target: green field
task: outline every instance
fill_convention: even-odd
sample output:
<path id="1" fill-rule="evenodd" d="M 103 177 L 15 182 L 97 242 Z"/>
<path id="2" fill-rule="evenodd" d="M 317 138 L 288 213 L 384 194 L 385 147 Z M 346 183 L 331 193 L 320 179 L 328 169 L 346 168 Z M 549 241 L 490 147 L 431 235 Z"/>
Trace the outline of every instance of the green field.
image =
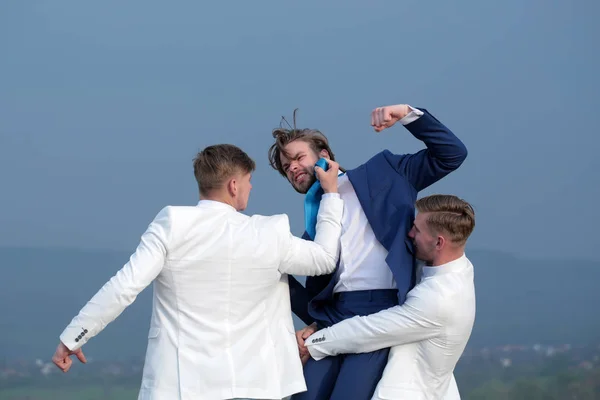
<path id="1" fill-rule="evenodd" d="M 112 386 L 108 388 L 99 385 L 97 386 L 90 386 L 83 388 L 38 388 L 28 388 L 0 389 L 0 400 L 109 400 L 133 400 L 137 399 L 139 387 L 124 387 Z"/>

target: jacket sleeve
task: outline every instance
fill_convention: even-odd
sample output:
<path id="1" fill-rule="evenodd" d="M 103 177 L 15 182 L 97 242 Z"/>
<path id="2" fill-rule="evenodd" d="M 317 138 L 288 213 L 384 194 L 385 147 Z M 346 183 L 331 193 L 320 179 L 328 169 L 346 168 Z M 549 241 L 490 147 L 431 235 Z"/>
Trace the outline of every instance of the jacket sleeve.
<path id="1" fill-rule="evenodd" d="M 73 319 L 60 336 L 60 340 L 72 351 L 81 347 L 89 340 L 100 332 L 111 322 L 116 318 L 136 299 L 137 295 L 153 281 L 161 271 L 165 262 L 171 229 L 171 221 L 169 211 L 169 207 L 165 207 L 155 218 L 142 236 L 139 245 L 127 264 L 122 267 L 89 301 Z"/>
<path id="2" fill-rule="evenodd" d="M 423 114 L 417 119 L 405 125 L 405 128 L 409 130 L 413 136 L 424 143 L 426 148 L 416 153 L 399 155 L 393 154 L 388 150 L 384 150 L 384 155 L 388 163 L 399 173 L 406 177 L 413 187 L 419 192 L 439 180 L 458 168 L 466 158 L 468 153 L 466 147 L 461 140 L 456 137 L 454 133 L 425 109 L 419 109 Z"/>
<path id="3" fill-rule="evenodd" d="M 337 193 L 330 193 L 322 196 L 317 219 L 315 241 L 306 240 L 295 237 L 291 233 L 287 216 L 281 219 L 277 227 L 280 238 L 279 242 L 282 258 L 279 269 L 282 273 L 313 276 L 327 274 L 333 272 L 336 266 L 339 256 L 341 229 L 341 223 L 343 211 L 343 201 Z"/>
<path id="4" fill-rule="evenodd" d="M 430 339 L 439 335 L 444 324 L 443 317 L 443 303 L 433 290 L 427 290 L 426 285 L 418 285 L 409 294 L 405 303 L 367 316 L 357 316 L 338 323 L 314 333 L 305 342 L 313 358 L 318 360 L 328 356 L 351 353 L 365 353 L 398 345 Z"/>

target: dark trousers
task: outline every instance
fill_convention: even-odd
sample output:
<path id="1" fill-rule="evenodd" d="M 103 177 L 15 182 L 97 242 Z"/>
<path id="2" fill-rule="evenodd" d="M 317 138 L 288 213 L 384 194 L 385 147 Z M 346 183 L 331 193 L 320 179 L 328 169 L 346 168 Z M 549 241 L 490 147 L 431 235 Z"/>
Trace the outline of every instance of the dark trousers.
<path id="1" fill-rule="evenodd" d="M 386 366 L 388 357 L 389 349 L 384 349 L 373 352 L 357 354 L 346 354 L 333 357 L 327 357 L 319 361 L 311 359 L 307 362 L 304 368 L 304 375 L 307 386 L 307 391 L 293 396 L 292 400 L 370 400 Z M 397 290 L 366 290 L 364 291 L 344 292 L 335 294 L 333 299 L 317 310 L 312 310 L 320 327 L 330 326 L 345 319 L 355 316 L 365 316 L 398 305 Z"/>

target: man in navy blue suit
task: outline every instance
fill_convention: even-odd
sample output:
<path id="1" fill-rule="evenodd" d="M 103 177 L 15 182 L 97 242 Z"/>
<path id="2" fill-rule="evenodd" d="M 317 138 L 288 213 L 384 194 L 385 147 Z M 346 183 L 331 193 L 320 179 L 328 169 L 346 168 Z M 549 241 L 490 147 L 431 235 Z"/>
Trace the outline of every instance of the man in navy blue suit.
<path id="1" fill-rule="evenodd" d="M 366 400 L 371 398 L 387 362 L 389 348 L 370 353 L 341 355 L 317 361 L 311 359 L 304 345 L 304 339 L 317 330 L 357 315 L 368 315 L 403 303 L 408 292 L 415 285 L 415 263 L 413 244 L 408 235 L 413 223 L 418 193 L 458 168 L 467 156 L 466 147 L 452 132 L 425 109 L 401 104 L 376 108 L 371 114 L 371 124 L 377 133 L 399 122 L 416 138 L 424 142 L 426 148 L 414 154 L 394 154 L 388 150 L 380 152 L 358 167 L 340 174 L 338 181 L 338 191 L 344 202 L 340 260 L 335 272 L 330 275 L 307 278 L 305 287 L 290 275 L 289 279 L 292 311 L 309 326 L 297 333 L 300 352 L 305 362 L 304 373 L 308 390 L 293 399 L 341 399 Z M 300 193 L 308 193 L 306 202 L 310 204 L 314 189 L 309 191 L 315 183 L 314 166 L 319 158 L 335 159 L 326 137 L 316 129 L 298 129 L 294 126 L 289 129 L 281 128 L 273 130 L 275 142 L 269 150 L 269 162 Z"/>

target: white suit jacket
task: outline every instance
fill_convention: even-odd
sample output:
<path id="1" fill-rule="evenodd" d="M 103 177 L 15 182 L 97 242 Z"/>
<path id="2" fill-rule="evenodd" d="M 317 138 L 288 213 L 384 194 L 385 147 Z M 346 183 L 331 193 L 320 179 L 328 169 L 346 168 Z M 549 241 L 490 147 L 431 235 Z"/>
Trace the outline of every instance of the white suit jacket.
<path id="1" fill-rule="evenodd" d="M 127 264 L 87 303 L 59 337 L 70 350 L 78 349 L 101 331 L 127 307 L 145 287 L 154 282 L 153 308 L 139 399 L 175 400 L 222 399 L 243 397 L 277 399 L 306 390 L 292 319 L 287 274 L 312 275 L 332 273 L 338 260 L 343 203 L 338 194 L 327 194 L 321 200 L 314 243 L 292 236 L 287 215 L 248 217 L 225 203 L 203 200 L 196 206 L 182 207 L 167 206 L 157 215 L 141 238 L 141 242 Z"/>
<path id="2" fill-rule="evenodd" d="M 354 317 L 314 333 L 305 342 L 313 358 L 318 360 L 328 356 L 350 353 L 363 353 L 391 347 L 387 365 L 375 391 L 373 399 L 408 399 L 412 400 L 431 399 L 459 399 L 460 395 L 453 375 L 453 371 L 471 335 L 476 309 L 473 266 L 465 255 L 445 265 L 433 267 L 423 267 L 421 280 L 408 294 L 404 304 L 363 317 Z"/>

